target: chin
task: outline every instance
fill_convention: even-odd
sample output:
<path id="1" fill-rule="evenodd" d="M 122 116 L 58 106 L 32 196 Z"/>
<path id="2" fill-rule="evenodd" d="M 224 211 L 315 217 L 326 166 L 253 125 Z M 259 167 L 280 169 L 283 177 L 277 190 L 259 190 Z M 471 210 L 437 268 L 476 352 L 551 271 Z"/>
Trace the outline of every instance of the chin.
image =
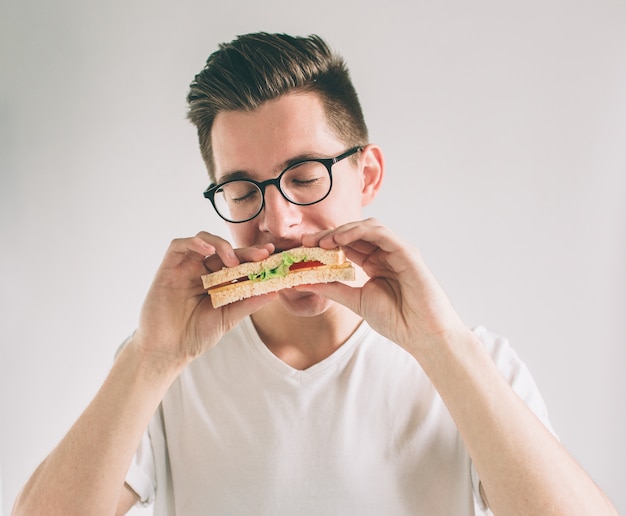
<path id="1" fill-rule="evenodd" d="M 283 307 L 292 315 L 304 317 L 311 317 L 319 315 L 323 313 L 329 309 L 333 302 L 325 297 L 309 292 L 298 291 L 294 289 L 287 289 L 279 292 L 279 299 Z"/>

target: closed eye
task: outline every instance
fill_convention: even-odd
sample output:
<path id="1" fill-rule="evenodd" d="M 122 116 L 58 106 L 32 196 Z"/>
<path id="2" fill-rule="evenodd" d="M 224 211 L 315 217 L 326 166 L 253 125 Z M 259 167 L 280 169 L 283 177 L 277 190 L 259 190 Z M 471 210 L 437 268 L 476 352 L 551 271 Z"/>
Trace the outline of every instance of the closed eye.
<path id="1" fill-rule="evenodd" d="M 241 204 L 255 201 L 260 194 L 259 189 L 252 183 L 245 181 L 234 181 L 223 186 L 221 193 L 223 194 L 226 201 L 233 204 Z"/>

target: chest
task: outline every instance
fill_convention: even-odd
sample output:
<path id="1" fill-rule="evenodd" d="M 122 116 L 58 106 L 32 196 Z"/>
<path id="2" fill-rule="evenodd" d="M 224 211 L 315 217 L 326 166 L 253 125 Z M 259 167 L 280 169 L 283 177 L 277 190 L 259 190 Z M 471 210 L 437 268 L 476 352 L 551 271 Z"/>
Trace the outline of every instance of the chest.
<path id="1" fill-rule="evenodd" d="M 390 369 L 390 364 L 373 365 L 348 361 L 340 367 L 313 375 L 304 372 L 288 376 L 275 374 L 257 365 L 243 368 L 236 373 L 231 367 L 215 364 L 180 379 L 163 402 L 163 424 L 168 444 L 167 463 L 177 499 L 200 504 L 209 503 L 220 510 L 237 506 L 235 513 L 276 514 L 342 514 L 402 514 L 420 509 L 425 514 L 463 514 L 449 504 L 456 504 L 460 496 L 466 502 L 470 496 L 469 460 L 447 411 L 430 385 L 415 367 Z M 208 499 L 200 500 L 197 495 L 200 491 Z"/>

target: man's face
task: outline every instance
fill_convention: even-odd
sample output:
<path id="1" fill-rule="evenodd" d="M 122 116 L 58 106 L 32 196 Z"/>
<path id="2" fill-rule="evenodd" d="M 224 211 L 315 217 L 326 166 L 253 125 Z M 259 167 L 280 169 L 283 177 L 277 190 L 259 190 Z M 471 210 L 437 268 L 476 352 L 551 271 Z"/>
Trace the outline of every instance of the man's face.
<path id="1" fill-rule="evenodd" d="M 327 124 L 323 106 L 317 95 L 309 93 L 285 95 L 276 100 L 267 102 L 253 112 L 231 111 L 219 113 L 214 122 L 211 135 L 213 148 L 216 178 L 218 183 L 235 172 L 241 177 L 262 181 L 276 177 L 294 160 L 306 158 L 332 158 L 347 150 L 347 146 L 332 133 Z M 344 223 L 360 219 L 362 215 L 362 176 L 360 168 L 354 165 L 353 160 L 346 159 L 332 166 L 333 186 L 328 197 L 319 203 L 308 206 L 299 206 L 289 203 L 273 185 L 266 188 L 265 195 L 265 207 L 255 219 L 244 223 L 228 224 L 236 247 L 241 247 L 272 242 L 280 250 L 300 245 L 302 235 L 336 227 Z"/>

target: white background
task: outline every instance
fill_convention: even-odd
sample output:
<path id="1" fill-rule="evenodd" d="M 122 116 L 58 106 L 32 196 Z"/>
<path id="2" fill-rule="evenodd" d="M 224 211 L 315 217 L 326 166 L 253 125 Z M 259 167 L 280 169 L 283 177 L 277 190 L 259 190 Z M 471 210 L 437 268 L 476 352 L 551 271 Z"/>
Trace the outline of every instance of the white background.
<path id="1" fill-rule="evenodd" d="M 262 30 L 300 34 L 319 33 L 346 57 L 362 101 L 372 138 L 386 151 L 387 175 L 383 192 L 369 211 L 421 249 L 468 325 L 482 324 L 507 337 L 529 365 L 548 404 L 552 421 L 565 446 L 626 513 L 625 377 L 626 287 L 626 2 L 615 0 L 470 1 L 381 1 L 254 2 L 164 1 L 4 0 L 0 17 L 0 163 L 1 247 L 0 458 L 4 514 L 30 473 L 65 433 L 98 389 L 110 366 L 115 349 L 134 328 L 143 297 L 170 239 L 204 230 L 225 233 L 201 193 L 208 183 L 191 125 L 184 119 L 187 86 L 217 44 L 241 33 Z"/>

